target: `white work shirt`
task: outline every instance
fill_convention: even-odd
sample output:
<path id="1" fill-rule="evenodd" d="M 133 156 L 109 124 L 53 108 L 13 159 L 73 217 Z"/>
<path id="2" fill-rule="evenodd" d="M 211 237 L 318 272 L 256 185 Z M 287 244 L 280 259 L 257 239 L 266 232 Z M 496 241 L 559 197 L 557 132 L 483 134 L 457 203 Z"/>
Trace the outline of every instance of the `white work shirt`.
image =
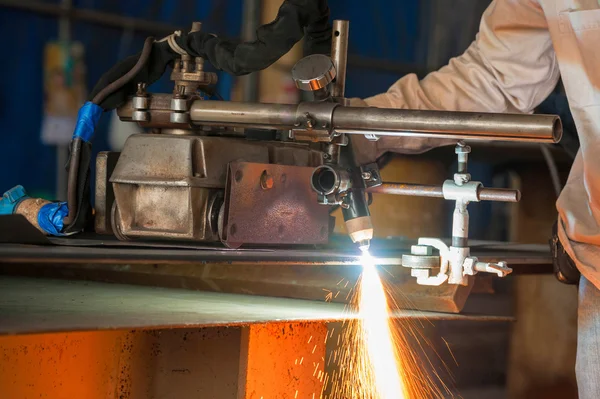
<path id="1" fill-rule="evenodd" d="M 385 93 L 365 100 L 368 105 L 376 107 L 510 113 L 529 113 L 548 96 L 562 77 L 581 143 L 567 183 L 557 203 L 560 218 L 559 239 L 584 276 L 600 289 L 600 7 L 600 0 L 494 0 L 484 14 L 476 40 L 462 56 L 452 59 L 447 66 L 419 81 L 415 75 L 408 75 L 398 81 Z M 381 139 L 375 146 L 377 155 L 388 150 L 398 149 L 399 141 Z M 415 150 L 416 144 L 407 143 L 407 148 Z M 427 147 L 432 143 L 425 139 L 422 146 Z"/>

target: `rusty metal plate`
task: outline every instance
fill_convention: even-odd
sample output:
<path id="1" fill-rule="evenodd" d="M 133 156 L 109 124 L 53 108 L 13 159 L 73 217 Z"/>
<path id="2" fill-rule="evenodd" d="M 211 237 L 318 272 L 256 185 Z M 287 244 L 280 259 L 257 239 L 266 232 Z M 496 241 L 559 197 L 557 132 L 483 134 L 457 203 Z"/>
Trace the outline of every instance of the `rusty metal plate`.
<path id="1" fill-rule="evenodd" d="M 310 167 L 305 167 L 239 162 L 231 162 L 229 168 L 227 183 L 222 234 L 223 243 L 231 247 L 238 247 L 244 244 L 324 244 L 328 242 L 329 232 L 329 207 L 318 204 L 316 194 L 310 186 L 310 178 L 314 169 Z"/>

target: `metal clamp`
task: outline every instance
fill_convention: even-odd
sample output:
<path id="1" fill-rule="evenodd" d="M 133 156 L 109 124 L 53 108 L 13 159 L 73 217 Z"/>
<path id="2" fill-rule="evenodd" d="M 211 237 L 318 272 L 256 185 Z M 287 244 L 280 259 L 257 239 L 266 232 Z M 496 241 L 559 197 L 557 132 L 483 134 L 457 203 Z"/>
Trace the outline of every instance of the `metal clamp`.
<path id="1" fill-rule="evenodd" d="M 455 201 L 452 226 L 452 245 L 448 246 L 440 240 L 435 238 L 419 238 L 418 245 L 411 248 L 411 254 L 402 256 L 402 265 L 411 268 L 411 275 L 417 278 L 417 283 L 421 285 L 440 285 L 447 281 L 451 284 L 468 285 L 468 276 L 473 276 L 479 272 L 494 273 L 500 277 L 504 277 L 512 272 L 505 262 L 491 263 L 479 262 L 477 258 L 470 256 L 470 249 L 468 245 L 468 235 L 469 215 L 467 207 L 470 202 L 480 202 L 480 194 L 482 186 L 481 182 L 471 181 L 471 177 L 467 170 L 468 156 L 471 149 L 462 142 L 456 146 L 455 152 L 458 156 L 458 173 L 454 174 L 454 179 L 445 181 L 442 188 L 444 199 Z M 433 264 L 436 259 L 439 265 L 439 273 L 432 276 Z M 433 247 L 439 251 L 437 259 L 432 254 Z"/>
<path id="2" fill-rule="evenodd" d="M 360 167 L 361 176 L 363 180 L 365 188 L 370 188 L 379 186 L 383 184 L 378 165 L 375 162 L 370 164 L 364 165 Z"/>
<path id="3" fill-rule="evenodd" d="M 325 142 L 331 142 L 336 135 L 333 129 L 333 118 L 334 110 L 340 105 L 336 103 L 305 103 L 297 105 L 295 128 L 291 130 L 290 137 L 298 141 Z"/>

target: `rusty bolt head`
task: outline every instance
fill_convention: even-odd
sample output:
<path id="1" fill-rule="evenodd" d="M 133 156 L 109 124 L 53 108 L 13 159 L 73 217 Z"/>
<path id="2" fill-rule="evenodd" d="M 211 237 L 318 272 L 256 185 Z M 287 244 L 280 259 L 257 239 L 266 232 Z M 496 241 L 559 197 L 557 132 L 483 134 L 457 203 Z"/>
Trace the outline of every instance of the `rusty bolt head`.
<path id="1" fill-rule="evenodd" d="M 265 190 L 267 190 L 273 188 L 274 184 L 274 180 L 272 176 L 265 171 L 262 173 L 260 181 L 261 187 Z"/>

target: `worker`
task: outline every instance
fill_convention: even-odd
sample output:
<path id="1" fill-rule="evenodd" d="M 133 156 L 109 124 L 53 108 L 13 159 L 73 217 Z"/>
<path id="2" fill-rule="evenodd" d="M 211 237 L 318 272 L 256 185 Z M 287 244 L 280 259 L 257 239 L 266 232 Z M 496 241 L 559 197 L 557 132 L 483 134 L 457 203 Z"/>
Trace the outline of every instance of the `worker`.
<path id="1" fill-rule="evenodd" d="M 600 0 L 494 0 L 483 14 L 478 35 L 464 54 L 451 60 L 448 65 L 419 81 L 414 74 L 405 76 L 394 84 L 386 93 L 362 100 L 352 100 L 355 105 L 392 108 L 510 113 L 531 113 L 555 88 L 561 76 L 578 132 L 581 146 L 577 154 L 567 182 L 557 202 L 558 218 L 554 255 L 560 278 L 567 281 L 579 280 L 578 341 L 576 370 L 580 399 L 600 399 L 600 135 Z M 404 148 L 411 152 L 419 152 L 452 142 L 421 139 L 383 137 L 378 141 L 370 144 L 363 138 L 352 138 L 360 143 L 354 147 L 361 162 L 371 161 L 386 152 Z"/>

